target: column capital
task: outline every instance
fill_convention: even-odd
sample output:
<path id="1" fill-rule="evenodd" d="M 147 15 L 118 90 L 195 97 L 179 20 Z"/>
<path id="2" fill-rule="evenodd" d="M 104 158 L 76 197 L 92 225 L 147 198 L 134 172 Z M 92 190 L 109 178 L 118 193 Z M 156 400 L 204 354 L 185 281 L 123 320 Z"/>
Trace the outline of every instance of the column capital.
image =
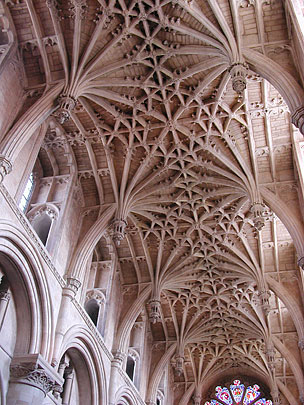
<path id="1" fill-rule="evenodd" d="M 155 323 L 160 321 L 161 319 L 161 304 L 160 300 L 156 299 L 157 298 L 153 298 L 148 301 L 148 305 L 149 321 L 154 324 Z"/>
<path id="2" fill-rule="evenodd" d="M 292 112 L 291 116 L 291 120 L 294 125 L 298 128 L 303 135 L 304 135 L 304 106 L 300 106 L 302 107 L 298 107 L 295 111 Z"/>
<path id="3" fill-rule="evenodd" d="M 81 286 L 81 282 L 77 279 L 72 277 L 68 277 L 66 280 L 66 288 L 65 286 L 63 295 L 69 296 L 71 299 L 75 298 L 76 295 L 78 291 Z"/>
<path id="4" fill-rule="evenodd" d="M 298 266 L 302 268 L 304 271 L 304 255 L 302 256 L 298 256 L 298 260 L 297 262 Z"/>
<path id="5" fill-rule="evenodd" d="M 62 386 L 63 380 L 42 357 L 38 353 L 33 355 L 19 356 L 15 356 L 12 361 L 10 368 L 11 377 L 11 381 L 17 383 L 22 384 L 29 385 L 41 390 L 45 395 L 52 390 L 58 386 Z"/>
<path id="6" fill-rule="evenodd" d="M 126 353 L 125 353 L 120 350 L 117 350 L 113 352 L 113 355 L 114 357 L 112 361 L 113 364 L 119 367 L 123 364 L 122 363 L 126 356 Z"/>
<path id="7" fill-rule="evenodd" d="M 248 72 L 248 65 L 245 63 L 238 62 L 233 64 L 230 66 L 229 71 L 232 81 L 232 86 L 233 90 L 240 94 L 246 89 L 246 79 Z"/>
<path id="8" fill-rule="evenodd" d="M 8 291 L 0 291 L 0 300 L 3 300 L 8 302 L 9 301 L 11 297 L 11 293 Z"/>
<path id="9" fill-rule="evenodd" d="M 300 339 L 298 342 L 298 347 L 302 350 L 300 351 L 304 351 L 304 338 Z"/>
<path id="10" fill-rule="evenodd" d="M 198 394 L 197 396 L 196 394 L 193 398 L 193 401 L 194 405 L 200 405 L 201 403 L 202 396 Z"/>
<path id="11" fill-rule="evenodd" d="M 74 109 L 76 105 L 76 101 L 74 97 L 65 94 L 61 94 L 58 98 L 57 100 L 58 102 L 58 106 L 57 110 L 53 113 L 53 115 L 58 121 L 61 125 L 68 121 L 69 121 L 70 117 L 71 117 L 71 113 Z"/>
<path id="12" fill-rule="evenodd" d="M 0 156 L 0 183 L 1 183 L 6 175 L 10 173 L 12 169 L 12 165 L 10 161 L 3 156 Z"/>

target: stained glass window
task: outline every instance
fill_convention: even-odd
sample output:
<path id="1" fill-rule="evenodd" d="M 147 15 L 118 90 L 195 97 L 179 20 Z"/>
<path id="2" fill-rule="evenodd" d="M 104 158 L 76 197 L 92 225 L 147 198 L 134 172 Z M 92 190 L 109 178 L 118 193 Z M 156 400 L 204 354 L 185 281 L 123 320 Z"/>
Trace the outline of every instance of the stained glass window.
<path id="1" fill-rule="evenodd" d="M 207 405 L 272 405 L 272 401 L 265 398 L 260 398 L 261 394 L 259 385 L 255 384 L 253 386 L 249 386 L 245 387 L 240 380 L 234 380 L 229 388 L 225 387 L 217 386 L 215 389 L 215 396 L 218 400 L 212 399 L 204 403 Z"/>

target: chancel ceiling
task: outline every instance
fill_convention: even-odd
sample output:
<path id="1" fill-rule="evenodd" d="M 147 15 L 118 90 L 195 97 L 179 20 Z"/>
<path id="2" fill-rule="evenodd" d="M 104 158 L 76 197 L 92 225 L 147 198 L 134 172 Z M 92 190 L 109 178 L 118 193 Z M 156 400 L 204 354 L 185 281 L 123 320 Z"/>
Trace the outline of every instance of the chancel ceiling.
<path id="1" fill-rule="evenodd" d="M 213 384 L 221 373 L 232 375 L 236 372 L 257 377 L 271 388 L 274 399 L 279 389 L 288 400 L 303 395 L 304 384 L 297 370 L 301 367 L 299 345 L 302 315 L 295 308 L 302 308 L 300 288 L 301 281 L 293 240 L 280 213 L 291 207 L 294 218 L 301 218 L 292 146 L 296 130 L 291 126 L 289 107 L 282 96 L 255 67 L 255 60 L 282 68 L 298 81 L 299 77 L 292 53 L 293 36 L 287 3 L 279 0 L 108 0 L 45 0 L 5 0 L 14 24 L 24 65 L 24 83 L 29 95 L 29 103 L 34 103 L 46 89 L 62 82 L 62 90 L 54 110 L 39 157 L 44 177 L 70 175 L 72 168 L 77 174 L 78 200 L 84 214 L 83 229 L 88 232 L 108 207 L 115 206 L 115 212 L 107 229 L 107 236 L 95 245 L 101 261 L 109 261 L 109 239 L 117 257 L 125 307 L 122 318 L 133 303 L 141 302 L 148 312 L 155 359 L 163 358 L 169 350 L 176 404 L 188 400 L 193 393 L 199 396 L 206 380 Z M 142 300 L 142 292 L 149 290 L 148 299 Z M 151 374 L 158 369 L 152 361 Z M 79 243 L 86 233 L 82 231 Z"/>

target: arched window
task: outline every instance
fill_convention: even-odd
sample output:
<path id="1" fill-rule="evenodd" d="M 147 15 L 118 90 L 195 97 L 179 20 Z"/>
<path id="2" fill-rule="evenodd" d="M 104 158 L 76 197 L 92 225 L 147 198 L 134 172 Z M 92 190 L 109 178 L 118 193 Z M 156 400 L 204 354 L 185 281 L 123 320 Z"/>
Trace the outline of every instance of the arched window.
<path id="1" fill-rule="evenodd" d="M 98 303 L 95 299 L 92 299 L 88 301 L 85 306 L 85 309 L 95 326 L 97 326 L 98 319 L 99 313 L 99 309 L 100 307 Z"/>
<path id="2" fill-rule="evenodd" d="M 28 212 L 28 217 L 34 230 L 35 230 L 41 241 L 45 246 L 47 246 L 53 222 L 57 220 L 59 214 L 59 210 L 54 204 L 46 203 L 35 207 Z"/>
<path id="3" fill-rule="evenodd" d="M 272 401 L 264 399 L 262 396 L 259 385 L 255 384 L 252 386 L 246 386 L 239 381 L 241 380 L 234 380 L 229 388 L 225 387 L 217 386 L 215 389 L 215 397 L 218 399 L 212 399 L 209 401 L 205 402 L 205 405 L 272 405 Z"/>
<path id="4" fill-rule="evenodd" d="M 43 244 L 46 245 L 52 222 L 52 219 L 45 213 L 44 213 L 37 217 L 33 220 L 32 225 Z"/>
<path id="5" fill-rule="evenodd" d="M 86 297 L 86 301 L 84 307 L 89 316 L 94 324 L 97 328 L 99 332 L 103 335 L 104 316 L 105 312 L 105 307 L 106 301 L 104 293 L 102 290 L 103 289 L 96 288 L 87 290 Z"/>
<path id="6" fill-rule="evenodd" d="M 128 356 L 127 361 L 126 368 L 126 372 L 130 379 L 133 381 L 135 368 L 135 363 L 134 359 L 130 356 Z"/>
<path id="7" fill-rule="evenodd" d="M 24 212 L 26 211 L 29 205 L 30 200 L 33 193 L 35 182 L 33 173 L 31 173 L 27 182 L 22 196 L 19 204 L 19 208 Z"/>

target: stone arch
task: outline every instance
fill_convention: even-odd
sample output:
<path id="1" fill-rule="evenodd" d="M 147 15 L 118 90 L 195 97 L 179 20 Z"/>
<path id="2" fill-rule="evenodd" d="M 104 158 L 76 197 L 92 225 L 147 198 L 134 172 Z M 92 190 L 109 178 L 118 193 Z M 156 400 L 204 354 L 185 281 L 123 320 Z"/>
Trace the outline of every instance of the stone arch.
<path id="1" fill-rule="evenodd" d="M 84 398 L 80 403 L 84 405 L 107 405 L 107 380 L 103 361 L 98 343 L 94 339 L 88 330 L 82 326 L 76 325 L 68 330 L 65 335 L 62 344 L 60 352 L 60 359 L 67 352 L 72 359 L 76 374 L 78 366 L 80 367 L 78 370 L 79 379 L 83 382 L 90 384 L 90 396 L 88 396 L 88 391 L 84 389 L 81 393 L 81 399 Z"/>
<path id="2" fill-rule="evenodd" d="M 133 325 L 137 318 L 145 302 L 148 298 L 151 292 L 151 286 L 148 286 L 141 292 L 139 296 L 134 302 L 128 311 L 120 325 L 117 331 L 116 336 L 117 336 L 113 345 L 113 352 L 117 350 L 126 353 L 127 349 L 127 341 L 128 341 L 127 337 L 131 330 Z"/>
<path id="3" fill-rule="evenodd" d="M 44 204 L 36 206 L 28 212 L 27 216 L 40 239 L 43 244 L 47 246 L 49 238 L 50 238 L 51 230 L 53 226 L 53 222 L 57 220 L 59 216 L 59 209 L 53 204 L 48 203 L 44 203 Z"/>
<path id="4" fill-rule="evenodd" d="M 152 376 L 150 376 L 150 379 L 147 391 L 147 399 L 152 401 L 156 399 L 157 393 L 157 392 L 164 369 L 166 365 L 170 360 L 176 350 L 176 343 L 170 346 L 170 347 L 161 358 L 158 363 L 153 372 Z"/>
<path id="5" fill-rule="evenodd" d="M 136 405 L 138 402 L 132 391 L 127 387 L 121 387 L 117 392 L 115 396 L 115 400 L 114 404 L 117 405 Z"/>
<path id="6" fill-rule="evenodd" d="M 303 256 L 304 248 L 304 228 L 302 224 L 296 216 L 293 211 L 290 207 L 269 190 L 264 187 L 261 187 L 261 194 L 263 198 L 276 215 L 278 216 L 287 229 L 292 238 L 297 252 L 300 258 Z"/>
<path id="7" fill-rule="evenodd" d="M 298 108 L 303 106 L 304 98 L 304 91 L 295 79 L 282 67 L 271 59 L 264 55 L 251 49 L 243 49 L 243 55 L 246 61 L 253 70 L 271 83 L 281 94 L 289 107 L 291 114 L 293 114 Z"/>
<path id="8" fill-rule="evenodd" d="M 291 316 L 296 328 L 299 338 L 300 339 L 304 339 L 304 318 L 302 312 L 297 303 L 294 299 L 283 286 L 271 277 L 267 275 L 266 279 L 268 284 L 270 288 L 280 299 L 286 306 Z"/>
<path id="9" fill-rule="evenodd" d="M 304 385 L 304 378 L 302 368 L 295 357 L 289 349 L 283 344 L 281 342 L 276 336 L 272 336 L 273 341 L 276 348 L 288 362 L 289 365 L 295 377 L 295 378 L 298 388 L 301 397 L 303 395 Z"/>
<path id="10" fill-rule="evenodd" d="M 111 219 L 113 216 L 116 208 L 114 204 L 113 204 L 104 211 L 104 212 L 87 233 L 79 245 L 72 259 L 70 266 L 70 271 L 71 277 L 74 277 L 81 281 L 83 279 L 86 268 L 89 258 L 93 251 L 98 241 L 103 235 L 109 224 Z"/>
<path id="11" fill-rule="evenodd" d="M 36 353 L 40 353 L 46 360 L 50 360 L 51 350 L 54 337 L 52 325 L 52 316 L 49 290 L 41 264 L 36 253 L 36 249 L 31 240 L 30 240 L 14 227 L 3 220 L 0 225 L 0 252 L 1 264 L 11 286 L 12 292 L 16 305 L 19 309 L 17 312 L 17 339 L 15 349 L 15 353 L 21 354 Z"/>
<path id="12" fill-rule="evenodd" d="M 55 100 L 60 93 L 63 87 L 63 83 L 59 83 L 37 100 L 21 117 L 7 134 L 5 135 L 0 144 L 0 154 L 4 156 L 10 163 L 12 165 L 26 143 L 34 133 L 37 128 L 43 123 L 56 108 L 54 105 Z"/>

